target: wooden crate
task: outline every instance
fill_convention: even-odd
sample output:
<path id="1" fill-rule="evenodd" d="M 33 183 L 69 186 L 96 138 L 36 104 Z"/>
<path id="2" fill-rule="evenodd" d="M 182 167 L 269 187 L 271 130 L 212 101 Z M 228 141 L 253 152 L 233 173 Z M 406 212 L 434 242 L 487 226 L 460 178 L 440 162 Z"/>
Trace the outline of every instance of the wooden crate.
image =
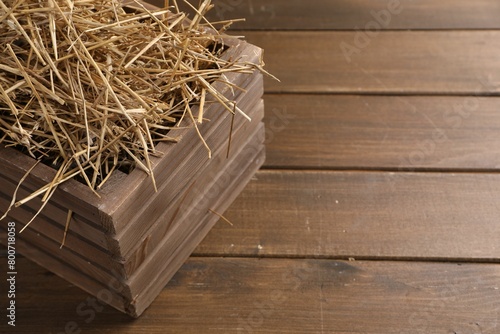
<path id="1" fill-rule="evenodd" d="M 119 310 L 137 318 L 141 315 L 212 227 L 220 219 L 216 213 L 223 213 L 264 161 L 263 90 L 262 73 L 250 74 L 226 74 L 230 81 L 245 90 L 233 90 L 218 82 L 212 85 L 229 99 L 236 101 L 239 107 L 252 118 L 251 123 L 239 114 L 235 115 L 230 152 L 228 156 L 228 140 L 232 116 L 218 104 L 210 104 L 204 111 L 207 120 L 199 128 L 204 138 L 212 150 L 211 160 L 194 128 L 181 126 L 168 134 L 181 140 L 177 143 L 161 143 L 156 148 L 163 155 L 152 160 L 158 191 L 154 190 L 151 180 L 143 171 L 135 170 L 128 174 L 116 172 L 100 192 L 100 199 L 83 184 L 73 179 L 60 186 L 49 203 L 33 223 L 16 238 L 20 253 Z M 5 211 L 19 180 L 34 163 L 33 159 L 11 148 L 0 147 L 0 213 Z M 229 38 L 225 41 L 229 47 L 223 57 L 258 63 L 262 54 L 260 49 L 243 41 Z M 55 174 L 55 169 L 39 164 L 21 186 L 18 197 L 28 194 L 50 181 Z M 16 222 L 18 231 L 31 218 L 42 203 L 37 199 L 10 212 L 7 220 Z M 60 250 L 68 210 L 72 210 L 73 214 L 65 246 Z M 6 224 L 1 224 L 0 229 L 2 243 L 6 243 Z"/>

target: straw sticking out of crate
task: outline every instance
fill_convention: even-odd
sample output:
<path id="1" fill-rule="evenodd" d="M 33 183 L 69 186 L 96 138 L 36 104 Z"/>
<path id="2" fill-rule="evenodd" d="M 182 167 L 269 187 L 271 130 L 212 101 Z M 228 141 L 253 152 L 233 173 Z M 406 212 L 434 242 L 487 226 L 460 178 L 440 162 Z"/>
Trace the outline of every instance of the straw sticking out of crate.
<path id="1" fill-rule="evenodd" d="M 58 171 L 54 180 L 15 204 L 19 206 L 40 195 L 46 203 L 60 184 L 71 178 L 79 177 L 96 193 L 117 169 L 140 168 L 150 175 L 155 184 L 150 157 L 156 155 L 155 145 L 160 142 L 178 140 L 169 136 L 169 130 L 178 126 L 183 119 L 191 120 L 190 125 L 198 129 L 198 124 L 205 120 L 203 112 L 209 104 L 218 103 L 229 113 L 243 113 L 235 104 L 212 87 L 213 82 L 221 82 L 234 89 L 240 89 L 225 79 L 228 73 L 251 73 L 262 69 L 262 65 L 235 59 L 224 59 L 220 57 L 225 48 L 221 34 L 203 16 L 213 7 L 210 0 L 203 1 L 191 21 L 175 5 L 170 8 L 152 12 L 138 2 L 129 10 L 116 0 L 77 1 L 47 0 L 0 0 L 0 132 L 0 142 L 7 146 L 22 147 L 27 154 L 55 167 Z M 193 105 L 198 105 L 198 115 L 193 112 Z M 229 22 L 222 22 L 225 27 Z"/>

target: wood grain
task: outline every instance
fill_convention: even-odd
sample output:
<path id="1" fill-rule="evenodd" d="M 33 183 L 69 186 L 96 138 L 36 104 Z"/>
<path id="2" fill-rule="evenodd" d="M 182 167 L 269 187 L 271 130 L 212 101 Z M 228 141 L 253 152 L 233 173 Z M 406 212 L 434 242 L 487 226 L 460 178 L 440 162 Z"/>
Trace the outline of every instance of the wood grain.
<path id="1" fill-rule="evenodd" d="M 69 285 L 62 280 L 24 260 L 19 260 L 19 293 L 17 297 L 19 308 L 17 333 L 39 333 L 41 328 L 54 333 L 63 332 L 69 322 L 86 333 L 118 332 L 123 333 L 200 333 L 200 328 L 205 333 L 337 333 L 397 334 L 422 333 L 475 333 L 494 334 L 498 328 L 498 312 L 500 308 L 500 269 L 499 265 L 436 263 L 380 262 L 315 260 L 191 258 L 174 277 L 143 317 L 132 322 L 124 315 L 108 307 L 103 307 L 82 291 Z"/>
<path id="2" fill-rule="evenodd" d="M 398 2 L 387 0 L 266 0 L 214 0 L 215 7 L 207 16 L 214 21 L 243 18 L 247 20 L 235 24 L 233 28 L 249 30 L 352 30 L 365 27 L 367 23 L 372 21 L 381 22 L 380 29 L 386 29 L 496 29 L 500 28 L 498 17 L 500 10 L 500 3 L 495 0 L 443 0 L 439 1 L 431 0 L 400 0 Z M 180 0 L 179 7 L 190 13 L 194 12 Z M 163 0 L 150 0 L 159 6 L 163 7 Z M 188 0 L 192 4 L 197 5 L 199 0 Z M 401 5 L 388 8 L 391 3 Z"/>
<path id="3" fill-rule="evenodd" d="M 500 98 L 453 97 L 369 96 L 333 95 L 283 95 L 269 94 L 265 96 L 266 105 L 267 157 L 266 166 L 273 168 L 375 169 L 411 170 L 426 169 L 497 170 L 500 166 L 500 102 Z"/>
<path id="4" fill-rule="evenodd" d="M 500 188 L 500 174 L 408 173 L 356 172 L 298 171 L 281 171 L 261 171 L 225 214 L 235 226 L 227 226 L 222 222 L 216 225 L 196 251 L 195 255 L 277 257 L 376 258 L 435 260 L 500 261 L 500 223 L 498 225 Z"/>
<path id="5" fill-rule="evenodd" d="M 382 32 L 368 41 L 365 47 L 359 47 L 347 58 L 341 48 L 342 43 L 355 47 L 355 42 L 358 32 L 254 32 L 234 31 L 238 35 L 244 35 L 252 43 L 265 49 L 265 60 L 269 71 L 280 79 L 281 83 L 269 78 L 265 80 L 265 88 L 267 93 L 317 93 L 430 94 L 460 94 L 471 95 L 500 93 L 500 62 L 497 55 L 500 48 L 500 31 L 436 31 L 426 32 L 416 31 Z"/>
<path id="6" fill-rule="evenodd" d="M 91 244 L 96 248 L 103 249 L 108 249 L 107 235 L 97 225 L 77 214 L 73 214 L 68 231 L 68 239 L 82 238 Z M 68 213 L 67 209 L 53 202 L 49 202 L 30 226 L 38 231 L 47 231 L 55 226 L 60 231 L 53 234 L 54 240 L 62 241 L 63 236 Z M 38 211 L 42 204 L 40 198 L 36 198 L 19 208 L 12 210 L 8 215 L 23 225 L 31 220 Z M 0 211 L 5 213 L 12 201 L 12 196 L 19 182 L 8 178 L 2 175 L 0 178 L 1 195 L 0 204 Z M 22 184 L 17 191 L 18 198 L 23 198 L 31 194 L 33 190 L 29 190 Z M 49 212 L 50 218 L 45 214 Z M 49 228 L 48 224 L 54 226 Z"/>

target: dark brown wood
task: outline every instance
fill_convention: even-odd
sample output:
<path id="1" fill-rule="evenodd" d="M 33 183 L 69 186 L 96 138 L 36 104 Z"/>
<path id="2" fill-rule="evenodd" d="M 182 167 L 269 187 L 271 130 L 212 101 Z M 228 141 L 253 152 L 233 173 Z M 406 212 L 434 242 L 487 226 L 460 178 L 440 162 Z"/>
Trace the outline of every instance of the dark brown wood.
<path id="1" fill-rule="evenodd" d="M 66 221 L 69 212 L 61 206 L 53 202 L 49 202 L 30 226 L 37 231 L 46 231 L 53 228 L 58 229 L 59 233 L 55 232 L 50 234 L 54 240 L 62 241 Z M 72 239 L 77 236 L 96 248 L 107 250 L 108 246 L 107 235 L 97 226 L 90 221 L 77 214 L 73 214 L 68 232 L 68 238 Z M 13 194 L 19 182 L 11 179 L 4 176 L 0 176 L 0 185 L 2 194 L 0 201 L 0 211 L 5 212 L 11 203 Z M 31 220 L 41 207 L 41 200 L 38 198 L 29 202 L 20 209 L 14 209 L 9 214 L 20 222 L 26 223 Z M 17 193 L 19 199 L 32 193 L 32 190 L 28 190 L 24 185 L 21 185 Z M 46 215 L 50 212 L 50 218 Z"/>
<path id="2" fill-rule="evenodd" d="M 109 307 L 102 307 L 86 294 L 42 269 L 24 260 L 19 261 L 19 281 L 17 333 L 39 333 L 41 328 L 54 333 L 63 332 L 69 321 L 84 333 L 118 332 L 123 333 L 163 333 L 167 332 L 202 333 L 269 333 L 278 331 L 282 333 L 398 333 L 482 333 L 494 334 L 498 327 L 498 311 L 500 307 L 500 269 L 499 265 L 404 262 L 351 262 L 324 260 L 305 260 L 192 258 L 186 263 L 143 316 L 133 322 Z"/>
<path id="3" fill-rule="evenodd" d="M 500 10 L 500 3 L 495 0 L 443 0 L 439 1 L 431 0 L 400 0 L 396 1 L 384 0 L 268 0 L 213 0 L 215 7 L 207 16 L 213 21 L 244 18 L 247 20 L 235 24 L 233 28 L 251 30 L 346 30 L 362 29 L 370 22 L 378 22 L 378 26 L 370 23 L 369 27 L 373 29 L 471 29 L 496 29 L 500 28 L 498 17 Z M 180 7 L 188 12 L 194 12 L 182 1 L 178 1 Z M 150 0 L 159 6 L 163 6 L 163 0 Z M 189 0 L 190 4 L 197 5 L 200 0 Z"/>
<path id="4" fill-rule="evenodd" d="M 365 46 L 362 42 L 355 43 L 359 32 L 249 32 L 237 31 L 233 34 L 244 35 L 252 43 L 265 49 L 267 69 L 281 80 L 281 83 L 267 77 L 265 85 L 266 92 L 309 93 L 435 94 L 465 94 L 470 95 L 500 93 L 500 62 L 497 55 L 500 48 L 500 31 L 443 31 L 423 32 L 415 31 L 383 32 L 369 39 Z M 352 47 L 353 52 L 342 52 L 341 45 L 347 48 Z"/>
<path id="5" fill-rule="evenodd" d="M 30 227 L 23 232 L 22 236 L 30 237 L 48 244 L 51 251 L 57 254 L 61 254 L 69 252 L 70 256 L 82 257 L 83 264 L 87 264 L 89 261 L 107 270 L 115 270 L 119 272 L 123 272 L 122 267 L 105 248 L 103 248 L 88 240 L 81 237 L 73 231 L 67 234 L 64 251 L 59 249 L 63 239 L 64 230 L 49 217 L 43 215 L 30 225 Z M 18 230 L 22 226 L 21 222 L 28 222 L 36 212 L 24 209 L 25 210 L 14 210 L 9 216 L 10 221 L 18 222 Z M 2 195 L 0 198 L 0 213 L 5 209 L 10 201 L 10 198 L 6 198 Z M 95 239 L 104 237 L 103 233 L 94 231 L 92 235 Z M 73 220 L 72 223 L 80 228 L 86 224 Z"/>
<path id="6" fill-rule="evenodd" d="M 269 94 L 264 97 L 266 102 L 267 158 L 266 167 L 294 168 L 391 169 L 398 170 L 431 169 L 456 169 L 469 170 L 480 169 L 495 170 L 500 167 L 500 120 L 498 116 L 500 109 L 500 98 L 454 97 L 365 96 L 325 95 L 281 95 Z"/>
<path id="7" fill-rule="evenodd" d="M 222 222 L 213 229 L 196 251 L 196 255 L 233 256 L 364 258 L 419 259 L 485 261 L 500 261 L 500 249 L 497 244 L 500 232 L 498 199 L 500 195 L 500 174 L 405 173 L 364 172 L 284 171 L 261 171 L 226 213 L 226 217 L 232 221 L 234 226 L 227 226 Z"/>

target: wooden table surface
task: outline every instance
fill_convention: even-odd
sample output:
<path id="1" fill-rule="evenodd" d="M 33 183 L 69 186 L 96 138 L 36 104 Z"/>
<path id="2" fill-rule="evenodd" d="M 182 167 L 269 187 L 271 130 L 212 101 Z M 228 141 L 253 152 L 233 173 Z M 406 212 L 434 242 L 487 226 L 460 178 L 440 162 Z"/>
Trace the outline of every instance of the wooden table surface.
<path id="1" fill-rule="evenodd" d="M 265 49 L 267 68 L 282 81 L 266 80 L 267 163 L 225 215 L 235 226 L 220 221 L 141 318 L 135 320 L 94 302 L 89 295 L 25 259 L 18 259 L 17 326 L 14 333 L 288 333 L 447 334 L 500 333 L 500 60 L 500 2 L 496 0 L 400 0 L 218 0 L 213 19 L 248 18 L 232 31 Z"/>

